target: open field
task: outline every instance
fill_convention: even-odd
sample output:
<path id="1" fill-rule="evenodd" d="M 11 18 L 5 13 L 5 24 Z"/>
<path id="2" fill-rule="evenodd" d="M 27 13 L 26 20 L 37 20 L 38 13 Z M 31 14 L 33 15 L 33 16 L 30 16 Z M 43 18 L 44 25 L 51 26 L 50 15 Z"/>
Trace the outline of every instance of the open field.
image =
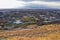
<path id="1" fill-rule="evenodd" d="M 37 26 L 37 27 L 30 30 L 16 30 L 4 31 L 0 31 L 0 40 L 60 40 L 60 24 L 48 24 L 50 25 Z M 31 26 L 32 26 L 32 25 L 31 24 Z"/>

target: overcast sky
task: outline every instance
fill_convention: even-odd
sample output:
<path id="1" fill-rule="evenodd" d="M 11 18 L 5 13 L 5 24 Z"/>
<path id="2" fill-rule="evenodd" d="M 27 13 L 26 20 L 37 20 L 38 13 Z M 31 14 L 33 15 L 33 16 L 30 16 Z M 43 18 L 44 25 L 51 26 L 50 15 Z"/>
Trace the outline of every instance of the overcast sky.
<path id="1" fill-rule="evenodd" d="M 33 6 L 34 7 L 36 5 L 34 4 L 42 6 L 40 5 L 42 5 L 46 7 L 53 8 L 55 8 L 60 9 L 60 0 L 0 0 L 0 9 L 4 9 L 8 8 L 6 9 L 11 8 L 22 8 L 28 6 L 28 7 L 31 6 L 29 7 Z M 36 8 L 38 7 L 37 5 Z M 33 3 L 34 5 L 32 5 Z"/>

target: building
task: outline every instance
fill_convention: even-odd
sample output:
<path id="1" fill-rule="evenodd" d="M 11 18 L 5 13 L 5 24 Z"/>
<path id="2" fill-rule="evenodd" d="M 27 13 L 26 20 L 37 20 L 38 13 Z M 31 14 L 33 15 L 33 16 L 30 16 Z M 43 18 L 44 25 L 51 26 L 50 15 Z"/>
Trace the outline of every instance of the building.
<path id="1" fill-rule="evenodd" d="M 3 29 L 5 25 L 3 24 L 5 23 L 0 22 L 0 29 Z"/>
<path id="2" fill-rule="evenodd" d="M 19 20 L 17 20 L 13 23 L 19 24 L 23 23 Z"/>

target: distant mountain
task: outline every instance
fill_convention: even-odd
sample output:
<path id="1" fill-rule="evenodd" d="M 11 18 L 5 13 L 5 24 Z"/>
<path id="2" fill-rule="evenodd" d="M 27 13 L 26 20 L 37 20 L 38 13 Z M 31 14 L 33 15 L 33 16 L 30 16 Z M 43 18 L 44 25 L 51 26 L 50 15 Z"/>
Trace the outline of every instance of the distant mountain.
<path id="1" fill-rule="evenodd" d="M 53 9 L 49 7 L 44 5 L 34 4 L 31 4 L 27 5 L 21 8 L 26 9 Z"/>

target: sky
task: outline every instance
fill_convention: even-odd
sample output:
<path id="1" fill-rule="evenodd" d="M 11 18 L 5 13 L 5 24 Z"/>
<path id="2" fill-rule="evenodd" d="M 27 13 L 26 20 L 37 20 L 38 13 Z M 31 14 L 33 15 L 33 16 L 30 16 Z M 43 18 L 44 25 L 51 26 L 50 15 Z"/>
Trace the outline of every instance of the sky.
<path id="1" fill-rule="evenodd" d="M 19 9 L 24 8 L 22 9 L 26 8 L 29 9 L 27 8 L 33 9 L 38 8 L 36 9 L 43 8 L 51 8 L 60 9 L 60 0 L 0 0 L 0 9 L 6 9 L 17 8 L 21 8 Z"/>

